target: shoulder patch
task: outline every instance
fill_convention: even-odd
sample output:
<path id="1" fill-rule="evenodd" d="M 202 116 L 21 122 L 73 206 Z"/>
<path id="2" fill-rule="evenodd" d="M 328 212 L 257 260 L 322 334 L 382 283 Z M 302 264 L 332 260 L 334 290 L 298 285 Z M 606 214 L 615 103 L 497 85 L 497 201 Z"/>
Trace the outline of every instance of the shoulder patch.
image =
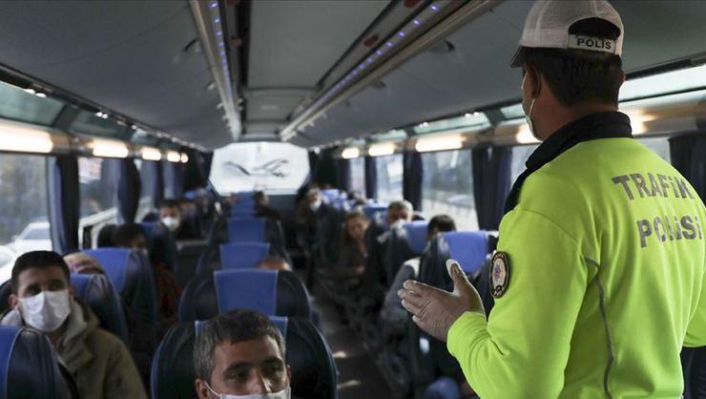
<path id="1" fill-rule="evenodd" d="M 490 277 L 491 293 L 494 298 L 499 298 L 503 296 L 507 290 L 510 280 L 510 262 L 507 253 L 499 251 L 492 256 L 490 271 Z"/>

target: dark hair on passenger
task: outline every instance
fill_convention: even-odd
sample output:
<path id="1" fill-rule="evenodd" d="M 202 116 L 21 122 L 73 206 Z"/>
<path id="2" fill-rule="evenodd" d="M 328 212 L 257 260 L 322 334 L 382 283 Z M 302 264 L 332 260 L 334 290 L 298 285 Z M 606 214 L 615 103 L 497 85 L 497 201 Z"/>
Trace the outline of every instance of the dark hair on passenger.
<path id="1" fill-rule="evenodd" d="M 457 230 L 454 219 L 448 215 L 444 214 L 434 216 L 429 222 L 427 229 L 427 233 L 430 237 L 435 229 L 439 232 L 448 232 Z"/>
<path id="2" fill-rule="evenodd" d="M 164 199 L 158 203 L 158 207 L 159 209 L 164 208 L 179 208 L 180 203 L 179 200 L 171 199 Z"/>
<path id="3" fill-rule="evenodd" d="M 51 267 L 59 267 L 64 274 L 68 284 L 70 281 L 70 271 L 68 266 L 61 255 L 52 251 L 31 251 L 24 254 L 17 258 L 13 267 L 11 275 L 11 285 L 13 293 L 17 293 L 19 275 L 24 271 L 31 268 L 43 269 L 47 269 Z"/>
<path id="4" fill-rule="evenodd" d="M 363 211 L 357 210 L 352 210 L 345 215 L 344 220 L 344 227 L 343 231 L 341 235 L 341 240 L 343 244 L 347 244 L 353 241 L 352 240 L 347 231 L 347 225 L 348 221 L 354 219 L 359 218 L 365 221 L 368 221 L 368 217 Z"/>
<path id="5" fill-rule="evenodd" d="M 113 235 L 113 241 L 114 245 L 118 247 L 127 248 L 131 247 L 131 242 L 137 237 L 141 235 L 146 236 L 145 230 L 141 225 L 134 223 L 126 223 L 116 228 Z"/>
<path id="6" fill-rule="evenodd" d="M 285 343 L 281 333 L 268 317 L 259 312 L 239 309 L 220 314 L 203 325 L 195 340 L 193 354 L 195 371 L 197 377 L 210 383 L 214 365 L 213 353 L 217 345 L 225 342 L 232 344 L 267 337 L 272 338 L 277 344 L 283 359 L 285 359 Z"/>
<path id="7" fill-rule="evenodd" d="M 597 102 L 617 105 L 620 86 L 622 82 L 622 62 L 620 56 L 602 52 L 571 49 L 528 48 L 524 47 L 524 74 L 529 66 L 545 79 L 554 93 L 562 104 L 569 106 L 587 102 Z M 571 26 L 569 33 L 574 34 L 580 34 L 615 40 L 621 33 L 616 26 L 602 19 L 590 18 L 578 22 Z"/>
<path id="8" fill-rule="evenodd" d="M 114 247 L 113 237 L 114 233 L 117 228 L 116 224 L 107 224 L 102 228 L 98 234 L 97 239 L 97 248 Z"/>

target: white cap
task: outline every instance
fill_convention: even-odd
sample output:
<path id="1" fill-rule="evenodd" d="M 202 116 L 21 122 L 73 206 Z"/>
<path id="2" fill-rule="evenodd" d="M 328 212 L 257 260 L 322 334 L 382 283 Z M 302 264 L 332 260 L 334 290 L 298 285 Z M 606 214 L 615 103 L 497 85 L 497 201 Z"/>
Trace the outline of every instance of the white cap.
<path id="1" fill-rule="evenodd" d="M 605 0 L 537 0 L 531 9 L 526 19 L 522 36 L 519 44 L 520 46 L 511 63 L 511 67 L 520 67 L 524 61 L 523 48 L 541 48 L 574 49 L 603 52 L 621 56 L 624 33 L 622 21 L 616 10 Z M 605 20 L 619 29 L 619 35 L 616 40 L 606 38 L 569 33 L 571 26 L 580 21 L 595 18 Z"/>

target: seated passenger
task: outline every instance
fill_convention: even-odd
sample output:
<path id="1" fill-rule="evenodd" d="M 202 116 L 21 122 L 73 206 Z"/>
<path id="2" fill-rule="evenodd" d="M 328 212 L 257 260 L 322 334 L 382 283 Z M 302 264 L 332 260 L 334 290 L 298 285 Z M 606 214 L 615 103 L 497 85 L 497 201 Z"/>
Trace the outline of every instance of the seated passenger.
<path id="1" fill-rule="evenodd" d="M 196 204 L 194 201 L 186 198 L 180 198 L 179 201 L 179 205 L 181 216 L 182 224 L 188 226 L 190 230 L 194 232 L 198 237 L 203 237 L 204 233 L 202 228 L 200 218 Z"/>
<path id="2" fill-rule="evenodd" d="M 344 230 L 341 239 L 341 246 L 338 261 L 335 268 L 335 275 L 353 286 L 358 286 L 360 283 L 360 278 L 363 274 L 365 269 L 365 262 L 367 255 L 367 249 L 365 241 L 365 234 L 369 225 L 369 221 L 364 213 L 357 211 L 353 211 L 346 215 L 344 221 Z"/>
<path id="3" fill-rule="evenodd" d="M 178 304 L 182 291 L 177 282 L 176 277 L 159 255 L 151 254 L 147 248 L 147 237 L 141 225 L 132 223 L 128 223 L 118 227 L 115 232 L 113 240 L 117 247 L 131 249 L 142 252 L 149 259 L 153 272 L 154 282 L 157 289 L 157 307 L 159 319 L 158 337 L 161 337 L 171 326 L 177 322 L 178 310 Z M 153 248 L 152 252 L 157 253 L 160 248 Z"/>
<path id="4" fill-rule="evenodd" d="M 280 257 L 276 256 L 268 256 L 259 262 L 256 266 L 256 268 L 261 269 L 273 270 L 280 271 L 291 271 L 291 267 L 286 260 Z"/>
<path id="5" fill-rule="evenodd" d="M 108 224 L 103 226 L 100 231 L 97 238 L 97 248 L 113 247 L 114 245 L 112 239 L 114 232 L 117 227 L 115 224 Z"/>
<path id="6" fill-rule="evenodd" d="M 291 372 L 290 368 L 286 363 L 284 339 L 278 328 L 271 323 L 268 317 L 258 312 L 246 310 L 234 310 L 219 315 L 205 323 L 195 340 L 194 347 L 194 359 L 196 376 L 195 385 L 199 399 L 238 397 L 248 395 L 278 399 L 291 399 L 291 390 L 290 386 Z"/>
<path id="7" fill-rule="evenodd" d="M 119 338 L 99 328 L 99 321 L 89 308 L 75 301 L 73 295 L 74 290 L 69 283 L 69 268 L 59 254 L 49 251 L 32 251 L 24 254 L 17 259 L 13 268 L 11 281 L 12 293 L 9 298 L 10 311 L 1 319 L 0 324 L 5 325 L 30 327 L 45 333 L 55 348 L 61 361 L 67 368 L 76 382 L 81 398 L 121 399 L 128 398 L 146 399 L 147 395 L 130 353 Z"/>
<path id="8" fill-rule="evenodd" d="M 71 273 L 82 274 L 105 274 L 104 270 L 97 260 L 91 256 L 81 252 L 77 252 L 64 256 L 64 260 L 67 264 Z"/>
<path id="9" fill-rule="evenodd" d="M 159 206 L 159 213 L 161 222 L 174 234 L 177 240 L 182 240 L 197 239 L 201 238 L 199 232 L 194 231 L 193 227 L 186 223 L 182 216 L 179 202 L 174 200 L 163 200 Z"/>
<path id="10" fill-rule="evenodd" d="M 281 221 L 282 217 L 280 212 L 270 206 L 269 196 L 263 191 L 256 191 L 253 196 L 255 201 L 255 216 L 267 218 L 275 220 Z"/>
<path id="11" fill-rule="evenodd" d="M 406 333 L 406 325 L 409 318 L 409 313 L 402 307 L 400 298 L 397 293 L 402 287 L 405 281 L 409 279 L 416 280 L 419 272 L 419 267 L 422 262 L 423 256 L 407 260 L 398 271 L 393 282 L 385 297 L 384 303 L 380 313 L 381 322 L 384 326 L 388 338 L 402 336 Z M 455 221 L 449 215 L 437 215 L 430 220 L 427 229 L 426 240 L 428 244 L 437 234 L 443 232 L 456 231 Z"/>

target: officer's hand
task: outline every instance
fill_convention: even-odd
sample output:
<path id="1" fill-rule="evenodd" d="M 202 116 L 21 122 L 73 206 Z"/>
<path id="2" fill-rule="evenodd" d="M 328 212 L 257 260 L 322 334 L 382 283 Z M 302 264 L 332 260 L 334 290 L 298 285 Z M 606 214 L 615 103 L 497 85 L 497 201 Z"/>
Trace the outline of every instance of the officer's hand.
<path id="1" fill-rule="evenodd" d="M 457 319 L 465 312 L 469 311 L 485 313 L 480 296 L 468 280 L 464 273 L 457 264 L 452 267 L 451 275 L 454 283 L 454 289 L 452 293 L 412 280 L 407 280 L 404 284 L 404 288 L 397 292 L 402 301 L 403 307 L 412 313 L 414 322 L 424 331 L 436 338 L 445 342 L 450 328 Z"/>

